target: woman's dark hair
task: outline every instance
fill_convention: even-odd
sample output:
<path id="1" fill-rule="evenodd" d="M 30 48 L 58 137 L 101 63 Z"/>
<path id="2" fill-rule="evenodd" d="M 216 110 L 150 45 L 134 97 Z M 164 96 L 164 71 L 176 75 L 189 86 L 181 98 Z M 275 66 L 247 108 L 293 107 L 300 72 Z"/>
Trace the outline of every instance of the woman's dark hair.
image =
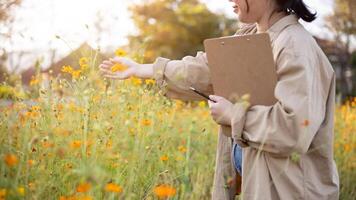
<path id="1" fill-rule="evenodd" d="M 297 16 L 307 22 L 311 22 L 316 19 L 316 17 L 317 13 L 311 13 L 308 8 L 304 3 L 303 0 L 276 0 L 277 4 L 279 8 L 278 11 L 283 11 L 289 14 L 292 13 L 296 14 Z M 244 0 L 246 1 L 247 8 L 247 12 L 249 12 L 249 7 L 248 0 Z"/>
<path id="2" fill-rule="evenodd" d="M 316 11 L 315 13 L 311 13 L 308 8 L 304 3 L 303 0 L 276 0 L 280 10 L 278 11 L 284 11 L 289 14 L 292 13 L 296 14 L 297 16 L 307 22 L 311 22 L 316 19 Z"/>

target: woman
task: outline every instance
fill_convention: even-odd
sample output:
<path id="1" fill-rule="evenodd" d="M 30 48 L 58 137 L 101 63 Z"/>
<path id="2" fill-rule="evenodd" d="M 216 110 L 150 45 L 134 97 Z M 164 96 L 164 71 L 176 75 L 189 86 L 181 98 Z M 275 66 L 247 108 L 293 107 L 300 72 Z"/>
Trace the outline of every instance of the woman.
<path id="1" fill-rule="evenodd" d="M 270 35 L 278 80 L 275 90 L 275 96 L 278 102 L 271 106 L 265 106 L 257 105 L 246 108 L 240 103 L 232 103 L 220 96 L 209 95 L 216 103 L 208 101 L 213 119 L 220 125 L 212 199 L 220 200 L 225 199 L 234 199 L 236 191 L 237 183 L 230 181 L 242 171 L 242 188 L 241 195 L 242 199 L 281 199 L 285 200 L 294 199 L 338 199 L 339 191 L 339 179 L 335 163 L 333 159 L 333 124 L 335 89 L 335 74 L 328 60 L 313 38 L 298 21 L 299 17 L 306 22 L 312 22 L 316 17 L 306 7 L 302 0 L 229 0 L 234 3 L 233 8 L 240 21 L 247 24 L 238 31 L 238 35 L 266 32 Z M 207 94 L 212 93 L 208 64 L 205 53 L 199 51 L 195 57 L 187 56 L 180 60 L 171 60 L 159 57 L 153 64 L 146 64 L 140 65 L 129 59 L 116 57 L 102 63 L 100 68 L 105 77 L 125 79 L 133 75 L 142 78 L 154 78 L 166 97 L 187 100 L 201 100 L 201 98 L 189 90 L 187 86 L 192 85 Z M 114 73 L 110 72 L 110 67 L 117 62 L 122 63 L 130 67 L 127 71 Z M 184 79 L 176 78 L 176 74 L 183 74 Z M 234 163 L 231 158 L 232 149 L 235 157 Z M 239 153 L 239 147 L 242 147 L 242 157 Z M 242 158 L 242 169 L 238 168 L 241 163 Z M 237 166 L 238 171 L 233 166 Z"/>

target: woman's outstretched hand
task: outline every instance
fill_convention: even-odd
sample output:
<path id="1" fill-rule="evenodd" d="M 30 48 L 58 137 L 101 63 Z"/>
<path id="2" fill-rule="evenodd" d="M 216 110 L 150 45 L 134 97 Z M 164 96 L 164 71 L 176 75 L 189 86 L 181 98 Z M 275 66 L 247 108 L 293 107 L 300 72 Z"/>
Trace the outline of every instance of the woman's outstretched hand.
<path id="1" fill-rule="evenodd" d="M 153 74 L 153 68 L 152 64 L 140 64 L 136 62 L 129 58 L 123 57 L 113 57 L 115 58 L 111 58 L 108 60 L 104 60 L 99 66 L 99 68 L 103 76 L 107 78 L 118 79 L 125 79 L 129 78 L 133 76 L 140 78 L 152 78 Z"/>
<path id="2" fill-rule="evenodd" d="M 231 125 L 231 121 L 233 110 L 233 104 L 228 100 L 223 97 L 215 95 L 209 95 L 209 98 L 216 101 L 216 103 L 212 102 L 213 101 L 208 100 L 209 108 L 210 108 L 210 112 L 214 121 L 221 125 Z"/>

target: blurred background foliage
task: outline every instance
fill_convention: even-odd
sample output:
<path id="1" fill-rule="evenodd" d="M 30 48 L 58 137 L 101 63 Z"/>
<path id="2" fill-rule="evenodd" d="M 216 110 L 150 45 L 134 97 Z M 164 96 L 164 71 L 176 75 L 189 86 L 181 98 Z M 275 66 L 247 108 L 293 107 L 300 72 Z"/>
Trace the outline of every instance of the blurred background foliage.
<path id="1" fill-rule="evenodd" d="M 196 0 L 150 0 L 142 3 L 132 5 L 130 9 L 132 13 L 133 20 L 138 29 L 138 34 L 129 36 L 130 45 L 130 49 L 140 49 L 144 50 L 144 62 L 153 62 L 157 56 L 167 57 L 173 59 L 179 59 L 187 55 L 195 55 L 197 51 L 204 51 L 203 40 L 209 38 L 227 35 L 231 35 L 235 33 L 237 29 L 237 25 L 236 20 L 228 18 L 224 15 L 214 13 L 208 9 L 205 5 Z"/>
<path id="2" fill-rule="evenodd" d="M 0 139 L 4 145 L 0 147 L 0 154 L 11 153 L 18 157 L 20 165 L 9 170 L 19 178 L 21 174 L 14 169 L 29 170 L 28 165 L 34 165 L 34 173 L 17 179 L 12 176 L 0 180 L 2 187 L 26 189 L 26 193 L 35 194 L 33 199 L 48 199 L 64 194 L 71 194 L 81 177 L 89 177 L 88 181 L 97 185 L 91 192 L 99 197 L 103 192 L 101 185 L 110 181 L 114 176 L 123 187 L 127 199 L 142 199 L 140 195 L 151 195 L 154 184 L 166 181 L 173 182 L 180 196 L 174 199 L 206 199 L 210 197 L 210 188 L 212 184 L 216 139 L 215 135 L 217 126 L 211 119 L 205 102 L 190 102 L 174 101 L 161 97 L 150 82 L 144 84 L 140 80 L 134 79 L 123 82 L 104 81 L 97 72 L 97 66 L 103 59 L 113 56 L 113 52 L 92 48 L 88 43 L 84 43 L 58 60 L 52 59 L 50 65 L 45 67 L 41 58 L 36 59 L 31 63 L 27 63 L 31 67 L 18 74 L 16 70 L 21 64 L 14 65 L 10 71 L 5 65 L 11 54 L 0 45 L 0 133 Z M 195 55 L 197 51 L 203 50 L 203 39 L 228 35 L 232 35 L 238 30 L 238 22 L 224 15 L 213 12 L 198 0 L 148 0 L 131 4 L 130 11 L 138 32 L 128 36 L 128 45 L 123 47 L 135 60 L 145 63 L 153 62 L 157 56 L 179 59 L 187 55 Z M 346 100 L 356 95 L 356 50 L 351 46 L 356 34 L 355 21 L 356 0 L 335 0 L 334 12 L 325 18 L 328 27 L 334 37 L 328 40 L 315 37 L 332 64 L 337 76 L 337 92 L 340 98 L 338 103 L 347 102 L 336 106 L 335 119 L 335 134 L 334 153 L 340 177 L 340 199 L 355 199 L 355 163 L 356 98 Z M 0 0 L 0 25 L 9 28 L 4 32 L 0 32 L 0 37 L 12 39 L 13 9 L 21 5 L 22 0 Z M 62 65 L 71 65 L 75 71 L 81 69 L 80 59 L 87 57 L 88 68 L 79 79 L 73 80 L 70 74 L 62 74 Z M 102 14 L 97 21 L 96 37 L 99 42 L 106 29 Z M 95 148 L 88 148 L 85 144 L 90 141 L 96 141 Z M 0 171 L 7 172 L 1 160 Z M 17 52 L 16 58 L 20 58 L 25 52 Z M 35 145 L 35 150 L 29 148 L 29 144 Z M 87 162 L 82 162 L 81 157 L 88 158 Z M 147 157 L 143 156 L 142 152 L 146 152 Z M 145 170 L 150 173 L 139 173 Z M 75 149 L 67 149 L 65 145 Z M 99 169 L 100 173 L 92 172 Z"/>

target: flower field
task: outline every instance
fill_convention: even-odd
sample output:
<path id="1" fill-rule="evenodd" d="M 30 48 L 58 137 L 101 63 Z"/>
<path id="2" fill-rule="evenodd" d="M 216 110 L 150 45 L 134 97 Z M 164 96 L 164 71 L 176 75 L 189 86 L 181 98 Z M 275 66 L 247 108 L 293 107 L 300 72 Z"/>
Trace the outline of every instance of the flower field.
<path id="1" fill-rule="evenodd" d="M 116 81 L 103 79 L 98 73 L 95 62 L 91 62 L 89 58 L 81 58 L 79 62 L 79 67 L 63 66 L 62 74 L 70 75 L 70 79 L 51 78 L 47 88 L 41 88 L 41 77 L 33 77 L 31 88 L 39 93 L 38 97 L 30 101 L 17 101 L 9 106 L 0 108 L 0 199 L 58 199 L 62 200 L 75 199 L 210 199 L 214 170 L 218 126 L 212 119 L 206 102 L 184 102 L 163 97 L 154 81 L 149 79 L 145 80 L 134 78 Z M 335 157 L 338 167 L 341 185 L 341 199 L 355 199 L 356 165 L 356 98 L 346 104 L 337 106 L 335 117 Z M 121 70 L 122 66 L 116 66 L 115 70 Z"/>

